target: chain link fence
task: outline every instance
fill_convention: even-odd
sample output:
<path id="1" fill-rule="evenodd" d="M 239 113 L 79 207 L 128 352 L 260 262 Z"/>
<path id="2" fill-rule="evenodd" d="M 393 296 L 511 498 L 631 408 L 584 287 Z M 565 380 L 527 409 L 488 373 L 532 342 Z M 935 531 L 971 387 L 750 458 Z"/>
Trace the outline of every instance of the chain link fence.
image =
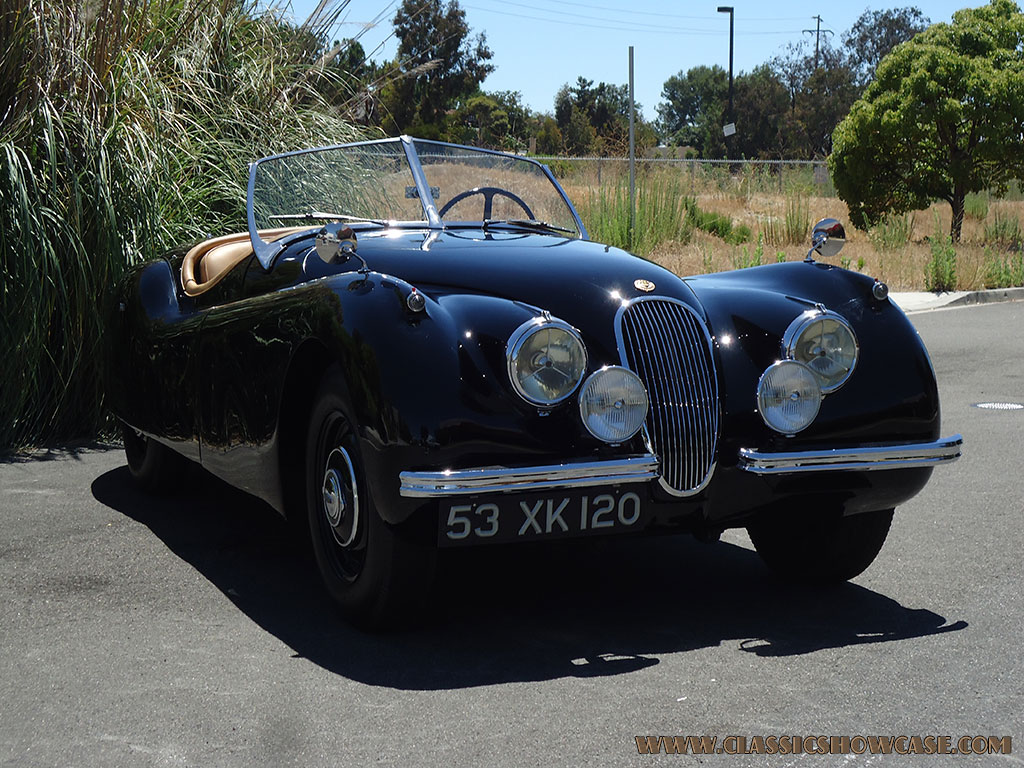
<path id="1" fill-rule="evenodd" d="M 636 179 L 639 186 L 653 176 L 662 181 L 672 179 L 691 196 L 716 193 L 735 194 L 795 195 L 821 197 L 837 197 L 824 160 L 723 160 L 656 158 L 636 158 Z M 571 157 L 539 156 L 534 158 L 548 165 L 561 183 L 576 186 L 598 187 L 628 185 L 629 160 L 623 157 Z"/>

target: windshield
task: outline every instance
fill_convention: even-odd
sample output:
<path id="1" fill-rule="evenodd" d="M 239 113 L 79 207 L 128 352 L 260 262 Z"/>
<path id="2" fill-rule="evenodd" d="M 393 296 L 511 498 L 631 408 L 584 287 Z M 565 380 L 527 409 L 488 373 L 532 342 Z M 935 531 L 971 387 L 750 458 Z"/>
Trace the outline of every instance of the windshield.
<path id="1" fill-rule="evenodd" d="M 318 227 L 329 221 L 362 221 L 379 226 L 411 226 L 436 228 L 463 225 L 528 227 L 578 237 L 584 235 L 576 214 L 553 178 L 541 164 L 522 157 L 430 141 L 403 138 L 310 150 L 265 158 L 251 165 L 248 201 L 249 231 L 256 255 L 267 268 L 284 245 L 277 240 L 283 227 Z"/>

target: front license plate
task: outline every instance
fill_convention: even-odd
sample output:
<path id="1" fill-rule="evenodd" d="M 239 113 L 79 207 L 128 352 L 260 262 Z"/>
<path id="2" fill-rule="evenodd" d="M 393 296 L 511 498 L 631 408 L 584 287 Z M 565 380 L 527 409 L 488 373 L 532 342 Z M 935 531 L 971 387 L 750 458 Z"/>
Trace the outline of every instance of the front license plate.
<path id="1" fill-rule="evenodd" d="M 587 493 L 576 492 L 538 496 L 523 496 L 493 497 L 482 500 L 461 500 L 442 503 L 440 507 L 438 544 L 444 546 L 555 539 L 624 532 L 641 529 L 646 524 L 646 504 L 636 491 L 615 489 L 611 491 Z"/>

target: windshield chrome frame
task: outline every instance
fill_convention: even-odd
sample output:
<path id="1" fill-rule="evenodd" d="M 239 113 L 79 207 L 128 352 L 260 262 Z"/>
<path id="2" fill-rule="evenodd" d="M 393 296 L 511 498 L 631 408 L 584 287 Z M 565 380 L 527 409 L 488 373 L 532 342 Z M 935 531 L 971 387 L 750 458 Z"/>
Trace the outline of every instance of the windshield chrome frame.
<path id="1" fill-rule="evenodd" d="M 399 139 L 403 145 L 409 166 L 417 188 L 419 199 L 431 229 L 443 229 L 443 224 L 437 211 L 424 170 L 414 146 L 415 139 L 407 135 L 402 135 Z"/>
<path id="2" fill-rule="evenodd" d="M 396 226 L 409 225 L 432 230 L 444 230 L 446 226 L 437 212 L 426 176 L 414 144 L 431 144 L 479 153 L 511 158 L 538 166 L 547 179 L 555 188 L 570 212 L 578 232 L 577 239 L 588 240 L 589 236 L 574 206 L 548 166 L 528 157 L 492 150 L 425 139 L 403 135 L 395 138 L 346 143 L 293 151 L 264 157 L 250 164 L 247 191 L 247 223 L 250 240 L 258 260 L 264 268 L 269 270 L 278 254 L 287 247 L 288 239 L 268 242 L 261 239 L 256 225 L 254 204 L 256 173 L 262 163 L 305 154 L 363 146 L 401 143 L 414 182 L 426 221 L 390 222 Z"/>

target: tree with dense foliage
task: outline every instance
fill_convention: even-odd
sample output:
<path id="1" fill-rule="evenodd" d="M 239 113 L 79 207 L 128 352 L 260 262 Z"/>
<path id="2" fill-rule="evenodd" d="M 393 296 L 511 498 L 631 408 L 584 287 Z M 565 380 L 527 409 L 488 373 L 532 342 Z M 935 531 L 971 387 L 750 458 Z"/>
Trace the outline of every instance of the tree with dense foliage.
<path id="1" fill-rule="evenodd" d="M 774 58 L 770 64 L 777 77 L 790 91 L 793 126 L 798 134 L 790 145 L 793 153 L 791 157 L 805 159 L 825 157 L 831 150 L 832 134 L 836 126 L 848 113 L 851 106 L 862 93 L 856 82 L 856 72 L 848 56 L 825 41 L 816 52 L 806 43 L 788 46 L 785 53 Z"/>
<path id="2" fill-rule="evenodd" d="M 510 131 L 510 127 L 508 114 L 494 98 L 487 94 L 479 93 L 468 99 L 448 117 L 450 124 L 445 133 L 445 137 L 462 144 L 496 148 L 503 147 Z"/>
<path id="3" fill-rule="evenodd" d="M 960 240 L 966 194 L 989 189 L 1002 194 L 1012 178 L 1024 178 L 1024 17 L 1013 0 L 993 0 L 988 6 L 955 12 L 952 23 L 937 24 L 896 48 L 879 63 L 874 81 L 836 130 L 829 165 L 838 194 L 848 204 L 854 225 L 868 227 L 886 214 L 922 209 L 937 200 L 946 200 L 952 208 L 951 238 Z"/>
<path id="4" fill-rule="evenodd" d="M 749 73 L 744 73 L 734 80 L 734 101 L 735 121 L 739 131 L 730 139 L 733 156 L 752 158 L 791 158 L 800 156 L 802 137 L 801 128 L 793 114 L 790 92 L 771 67 L 767 65 L 762 65 Z M 717 125 L 720 136 L 721 127 Z"/>
<path id="5" fill-rule="evenodd" d="M 713 145 L 725 145 L 719 140 L 728 90 L 728 73 L 718 65 L 710 67 L 701 65 L 669 77 L 664 84 L 661 96 L 664 100 L 657 108 L 662 133 L 667 136 L 670 143 L 679 146 L 691 146 L 702 156 L 714 156 Z"/>
<path id="6" fill-rule="evenodd" d="M 556 120 L 551 116 L 542 117 L 536 139 L 536 151 L 542 155 L 552 155 L 560 153 L 563 147 L 563 139 L 561 131 Z"/>
<path id="7" fill-rule="evenodd" d="M 630 104 L 628 86 L 599 83 L 595 86 L 592 81 L 580 76 L 574 86 L 563 85 L 555 95 L 555 120 L 564 140 L 566 150 L 573 154 L 624 155 L 628 150 Z M 642 151 L 656 143 L 656 132 L 642 117 L 642 105 L 635 103 L 634 134 L 636 146 Z"/>
<path id="8" fill-rule="evenodd" d="M 580 106 L 572 105 L 569 121 L 562 131 L 565 151 L 570 155 L 581 156 L 590 155 L 595 151 L 597 134 L 586 113 Z"/>
<path id="9" fill-rule="evenodd" d="M 464 11 L 456 0 L 444 4 L 441 0 L 404 0 L 392 21 L 399 42 L 396 69 L 408 76 L 394 79 L 381 92 L 387 114 L 383 127 L 390 133 L 412 132 L 424 137 L 440 137 L 444 129 L 444 116 L 460 99 L 467 98 L 477 92 L 482 82 L 495 68 L 489 61 L 492 57 L 483 32 L 471 38 Z"/>
<path id="10" fill-rule="evenodd" d="M 905 42 L 928 27 L 930 22 L 918 7 L 909 7 L 877 11 L 866 10 L 842 37 L 842 41 L 856 75 L 857 84 L 863 87 L 870 82 L 881 59 L 900 43 Z"/>
<path id="11" fill-rule="evenodd" d="M 485 94 L 497 103 L 501 110 L 505 112 L 508 123 L 508 129 L 502 146 L 507 149 L 518 151 L 526 148 L 536 121 L 532 112 L 523 102 L 521 91 L 496 91 Z"/>

